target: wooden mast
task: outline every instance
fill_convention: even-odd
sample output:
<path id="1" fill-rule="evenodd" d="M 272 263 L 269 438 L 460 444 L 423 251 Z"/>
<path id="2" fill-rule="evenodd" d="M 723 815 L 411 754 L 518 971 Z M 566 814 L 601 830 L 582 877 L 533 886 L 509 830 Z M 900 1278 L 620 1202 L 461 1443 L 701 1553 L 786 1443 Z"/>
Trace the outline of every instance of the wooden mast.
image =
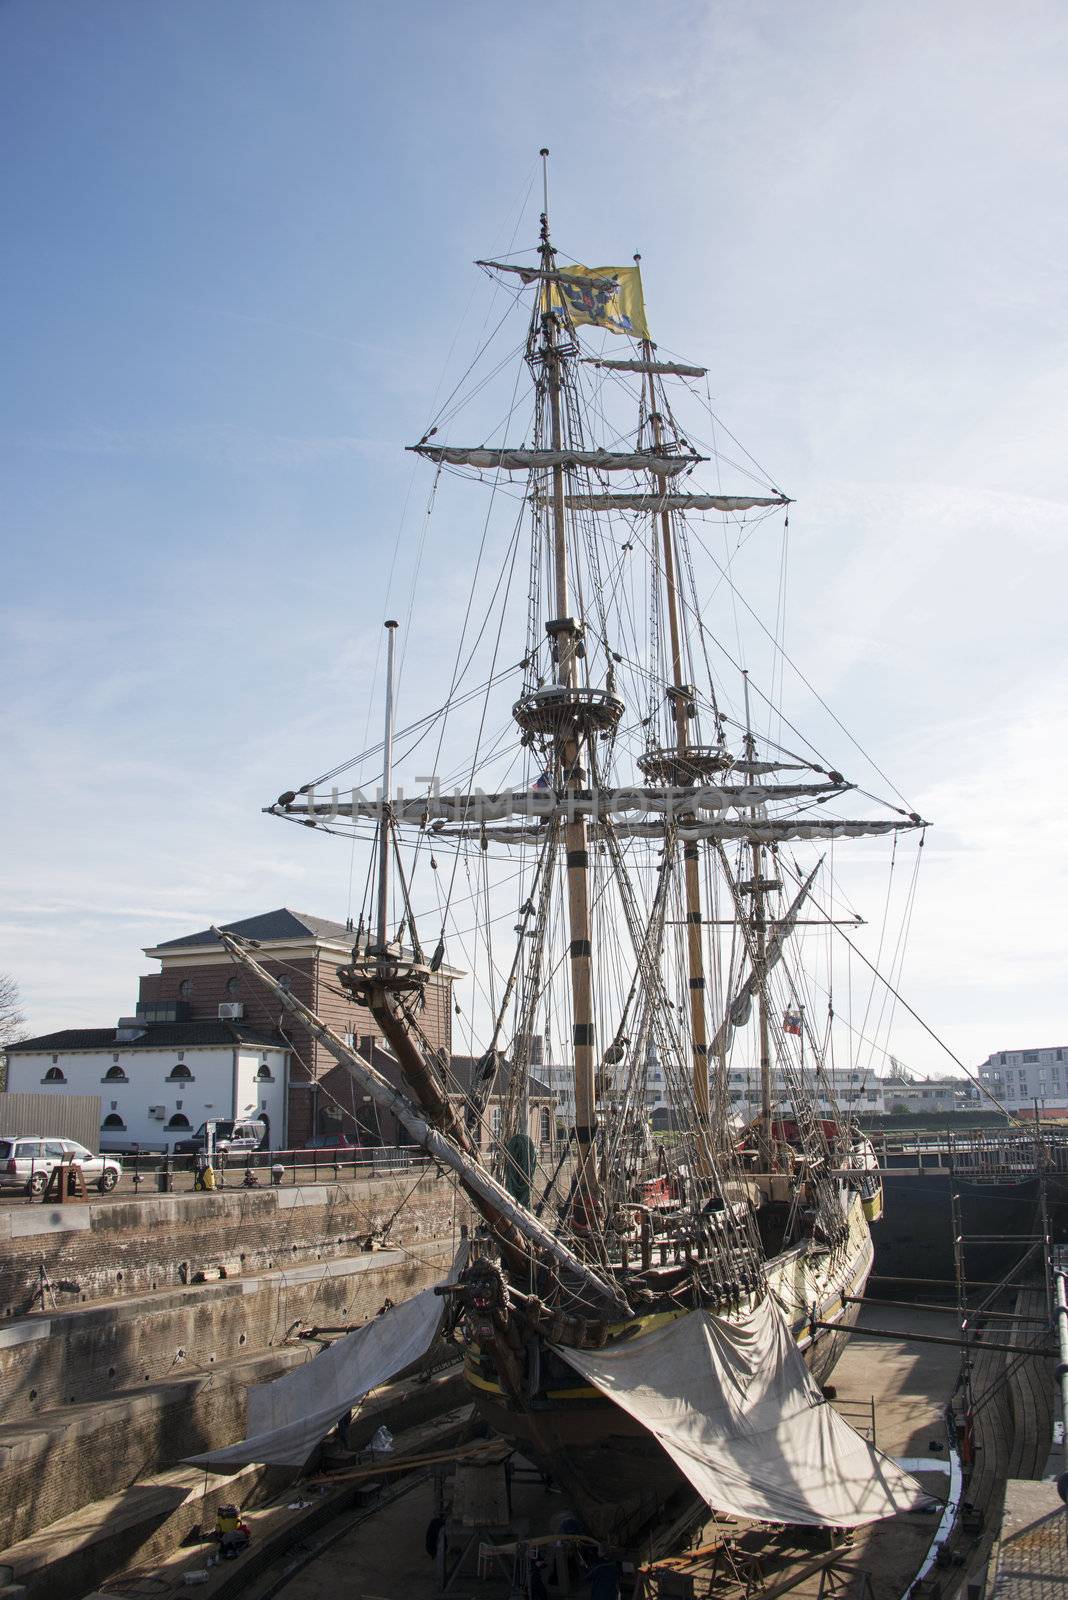
<path id="1" fill-rule="evenodd" d="M 596 1133 L 596 1077 L 594 1035 L 591 926 L 589 899 L 588 822 L 584 815 L 572 815 L 564 830 L 570 944 L 569 949 L 573 1019 L 575 1122 L 578 1159 L 575 1190 L 588 1221 L 593 1221 L 599 1190 L 593 1141 Z M 569 588 L 564 495 L 564 469 L 557 461 L 552 467 L 552 501 L 555 616 L 547 625 L 556 655 L 555 680 L 566 689 L 576 688 L 578 625 L 569 613 Z M 560 354 L 556 341 L 550 279 L 545 280 L 542 299 L 542 364 L 548 389 L 552 450 L 558 453 L 563 449 Z M 558 733 L 555 740 L 560 777 L 565 789 L 575 791 L 585 787 L 582 764 L 584 733 Z M 541 263 L 546 275 L 553 271 L 554 253 L 549 239 L 547 204 L 541 218 Z M 548 150 L 540 152 L 544 163 Z"/>
<path id="2" fill-rule="evenodd" d="M 750 890 L 753 900 L 752 930 L 754 941 L 754 970 L 758 980 L 757 992 L 761 1102 L 761 1120 L 760 1143 L 766 1169 L 770 1170 L 773 1153 L 771 1130 L 772 1116 L 772 1078 L 767 993 L 767 924 L 765 904 L 765 891 L 769 886 L 763 878 L 763 845 L 754 838 L 750 843 L 752 879 L 750 884 L 740 886 Z M 745 746 L 747 761 L 755 760 L 756 747 L 751 728 L 748 670 L 743 669 L 743 679 L 746 727 Z M 755 807 L 751 814 L 756 817 Z"/>
<path id="3" fill-rule="evenodd" d="M 700 1123 L 707 1127 L 709 1116 L 709 1092 L 705 998 L 705 979 L 698 845 L 693 841 L 683 846 L 684 882 L 686 914 L 688 991 L 693 1057 L 693 1082 L 696 1112 Z M 688 746 L 689 696 L 683 673 L 673 527 L 669 510 L 659 512 L 672 662 L 672 704 L 675 720 L 676 746 L 680 757 L 684 757 Z M 651 425 L 657 453 L 663 448 L 662 418 L 657 408 L 653 371 L 647 373 Z M 651 366 L 655 350 L 650 340 L 642 340 L 644 359 Z M 667 480 L 663 474 L 654 474 L 660 495 L 666 494 Z M 682 770 L 677 777 L 683 782 Z"/>

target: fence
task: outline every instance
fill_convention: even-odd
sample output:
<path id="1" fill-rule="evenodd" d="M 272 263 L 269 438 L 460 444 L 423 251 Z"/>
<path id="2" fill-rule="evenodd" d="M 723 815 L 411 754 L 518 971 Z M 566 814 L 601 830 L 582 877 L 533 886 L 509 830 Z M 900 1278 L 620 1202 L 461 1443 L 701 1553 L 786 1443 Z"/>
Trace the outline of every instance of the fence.
<path id="1" fill-rule="evenodd" d="M 373 1178 L 401 1171 L 431 1167 L 430 1158 L 417 1146 L 375 1146 L 343 1149 L 264 1150 L 228 1155 L 218 1151 L 213 1166 L 216 1188 L 265 1187 Z M 161 1155 L 156 1152 L 133 1152 L 120 1157 L 105 1156 L 107 1162 L 120 1162 L 122 1171 L 118 1184 L 107 1192 L 121 1194 L 191 1192 L 196 1186 L 198 1159 L 195 1155 Z M 33 1193 L 35 1177 L 38 1189 L 57 1162 L 31 1159 L 21 1163 L 17 1186 L 12 1176 L 7 1179 L 6 1194 L 31 1200 L 38 1198 Z M 85 1174 L 89 1189 L 99 1188 L 99 1172 Z"/>

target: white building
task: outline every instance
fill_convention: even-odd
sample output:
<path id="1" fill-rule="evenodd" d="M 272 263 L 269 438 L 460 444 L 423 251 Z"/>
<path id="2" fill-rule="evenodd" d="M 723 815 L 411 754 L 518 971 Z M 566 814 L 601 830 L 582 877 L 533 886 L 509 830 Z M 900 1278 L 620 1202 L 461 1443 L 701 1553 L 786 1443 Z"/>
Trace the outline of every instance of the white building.
<path id="1" fill-rule="evenodd" d="M 871 1072 L 840 1068 L 826 1068 L 821 1079 L 829 1084 L 842 1114 L 880 1114 L 883 1109 L 882 1083 Z M 731 1111 L 745 1120 L 759 1111 L 761 1100 L 760 1074 L 757 1070 L 750 1071 L 731 1067 L 728 1071 L 728 1095 Z M 806 1069 L 802 1081 L 815 1105 L 818 1114 L 828 1118 L 834 1115 L 834 1108 L 821 1089 L 821 1080 Z M 791 1102 L 791 1090 L 787 1075 L 776 1069 L 772 1076 L 772 1104 L 788 1109 Z"/>
<path id="2" fill-rule="evenodd" d="M 271 1146 L 284 1149 L 290 1051 L 281 1036 L 232 1022 L 146 1021 L 142 1016 L 121 1019 L 116 1028 L 65 1030 L 8 1046 L 8 1089 L 101 1096 L 100 1148 L 106 1151 L 129 1151 L 139 1147 L 166 1151 L 205 1121 L 254 1117 L 267 1121 Z"/>
<path id="3" fill-rule="evenodd" d="M 1041 1113 L 1053 1116 L 1068 1116 L 1068 1046 L 1001 1051 L 993 1053 L 978 1068 L 979 1079 L 1006 1108 L 1017 1113 L 1032 1110 L 1037 1100 Z"/>

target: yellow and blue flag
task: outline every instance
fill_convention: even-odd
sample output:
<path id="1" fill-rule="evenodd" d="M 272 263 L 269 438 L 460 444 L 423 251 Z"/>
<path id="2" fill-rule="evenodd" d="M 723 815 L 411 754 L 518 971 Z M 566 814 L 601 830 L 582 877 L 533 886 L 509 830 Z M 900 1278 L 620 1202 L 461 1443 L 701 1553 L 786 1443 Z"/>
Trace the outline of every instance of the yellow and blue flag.
<path id="1" fill-rule="evenodd" d="M 625 334 L 637 339 L 649 339 L 639 267 L 588 267 L 577 265 L 561 270 L 551 289 L 551 298 L 554 309 L 565 308 L 573 324 L 597 326 L 618 334 Z"/>

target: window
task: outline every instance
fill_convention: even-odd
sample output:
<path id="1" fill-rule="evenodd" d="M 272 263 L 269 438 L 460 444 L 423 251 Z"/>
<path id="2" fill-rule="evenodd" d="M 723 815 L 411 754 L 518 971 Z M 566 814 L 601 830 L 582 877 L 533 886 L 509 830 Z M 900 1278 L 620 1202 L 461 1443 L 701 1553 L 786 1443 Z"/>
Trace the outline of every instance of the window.
<path id="1" fill-rule="evenodd" d="M 227 994 L 231 999 L 235 999 L 239 997 L 241 990 L 241 986 L 240 979 L 236 976 L 232 976 L 227 983 Z"/>
<path id="2" fill-rule="evenodd" d="M 121 1115 L 114 1113 L 110 1113 L 104 1119 L 101 1125 L 101 1131 L 121 1130 L 125 1130 L 126 1125 Z"/>
<path id="3" fill-rule="evenodd" d="M 128 1077 L 121 1065 L 113 1065 L 106 1073 L 103 1081 L 114 1081 L 129 1082 Z"/>
<path id="4" fill-rule="evenodd" d="M 170 1072 L 167 1076 L 167 1081 L 193 1081 L 193 1076 L 188 1066 L 180 1062 L 173 1066 Z"/>
<path id="5" fill-rule="evenodd" d="M 292 987 L 292 979 L 287 975 L 282 975 L 277 980 L 280 988 L 286 992 L 290 992 Z"/>
<path id="6" fill-rule="evenodd" d="M 191 1126 L 190 1122 L 187 1116 L 180 1112 L 175 1112 L 170 1118 L 166 1124 L 167 1130 L 188 1130 Z"/>
<path id="7" fill-rule="evenodd" d="M 1037 1063 L 1039 1058 L 1039 1053 L 1036 1051 L 1024 1051 L 1022 1055 L 1022 1061 L 1025 1063 Z"/>
<path id="8" fill-rule="evenodd" d="M 259 1067 L 256 1074 L 257 1081 L 273 1082 L 274 1078 L 269 1066 L 265 1061 Z"/>
<path id="9" fill-rule="evenodd" d="M 181 999 L 187 1001 L 191 999 L 193 995 L 193 981 L 187 978 L 182 980 L 179 985 L 178 992 Z"/>
<path id="10" fill-rule="evenodd" d="M 68 1080 L 60 1067 L 54 1066 L 48 1069 L 45 1074 L 42 1082 L 57 1082 L 64 1083 Z"/>
<path id="11" fill-rule="evenodd" d="M 39 1140 L 20 1141 L 16 1146 L 15 1151 L 16 1158 L 25 1159 L 31 1159 L 40 1158 L 41 1152 L 41 1145 Z"/>
<path id="12" fill-rule="evenodd" d="M 551 1137 L 551 1128 L 549 1111 L 543 1108 L 540 1114 L 540 1141 L 544 1144 L 549 1144 Z"/>

